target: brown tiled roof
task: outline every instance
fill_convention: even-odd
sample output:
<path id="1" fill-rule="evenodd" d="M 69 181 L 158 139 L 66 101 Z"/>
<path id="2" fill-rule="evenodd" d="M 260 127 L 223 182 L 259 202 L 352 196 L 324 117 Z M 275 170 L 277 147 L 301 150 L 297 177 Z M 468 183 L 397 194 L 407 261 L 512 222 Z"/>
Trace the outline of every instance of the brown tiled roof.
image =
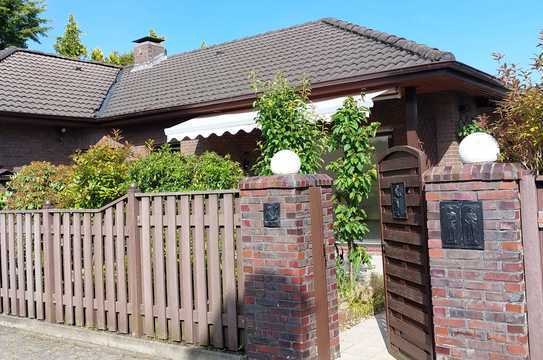
<path id="1" fill-rule="evenodd" d="M 4 85 L 0 88 L 0 111 L 8 111 L 84 117 L 108 118 L 148 111 L 175 108 L 252 94 L 249 76 L 253 71 L 260 80 L 267 80 L 280 71 L 292 80 L 307 77 L 313 84 L 333 80 L 338 80 L 390 70 L 394 70 L 437 62 L 455 60 L 453 55 L 402 38 L 334 19 L 323 19 L 316 21 L 171 56 L 151 67 L 136 70 L 133 66 L 126 67 L 120 71 L 115 67 L 67 59 L 24 50 L 20 50 L 10 55 L 0 51 L 0 76 Z"/>
<path id="2" fill-rule="evenodd" d="M 105 117 L 199 103 L 249 94 L 252 92 L 249 78 L 252 71 L 261 79 L 268 79 L 280 71 L 293 80 L 306 76 L 313 83 L 339 79 L 441 61 L 454 60 L 453 55 L 391 35 L 334 19 L 324 19 L 295 26 L 172 56 L 151 68 L 135 71 L 130 67 L 123 69 L 98 116 Z"/>
<path id="3" fill-rule="evenodd" d="M 100 107 L 110 87 L 119 71 L 119 67 L 85 61 L 81 61 L 23 49 L 8 48 L 0 52 L 0 111 L 74 117 L 92 117 Z"/>

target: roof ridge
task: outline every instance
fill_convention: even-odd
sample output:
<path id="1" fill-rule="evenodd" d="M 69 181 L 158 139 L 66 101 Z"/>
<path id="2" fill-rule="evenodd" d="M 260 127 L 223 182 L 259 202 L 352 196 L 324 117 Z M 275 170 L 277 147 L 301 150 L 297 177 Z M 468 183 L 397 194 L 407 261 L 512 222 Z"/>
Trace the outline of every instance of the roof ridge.
<path id="1" fill-rule="evenodd" d="M 71 61 L 84 63 L 104 66 L 107 67 L 111 67 L 121 69 L 122 66 L 90 60 L 77 59 L 55 54 L 37 50 L 15 47 L 9 47 L 3 50 L 0 50 L 0 62 L 4 59 L 17 52 L 24 52 L 43 56 L 47 56 L 61 59 Z"/>
<path id="2" fill-rule="evenodd" d="M 432 61 L 455 61 L 456 59 L 452 52 L 442 51 L 438 49 L 427 46 L 408 39 L 355 24 L 334 18 L 330 17 L 319 20 L 322 22 L 341 29 L 347 31 L 361 35 L 371 39 L 377 41 L 417 54 Z"/>

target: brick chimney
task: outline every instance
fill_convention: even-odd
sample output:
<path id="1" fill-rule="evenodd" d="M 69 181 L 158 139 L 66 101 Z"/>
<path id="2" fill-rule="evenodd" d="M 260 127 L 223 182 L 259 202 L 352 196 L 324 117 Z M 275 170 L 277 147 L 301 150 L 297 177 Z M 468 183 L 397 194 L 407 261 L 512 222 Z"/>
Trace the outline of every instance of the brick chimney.
<path id="1" fill-rule="evenodd" d="M 146 36 L 141 38 L 133 41 L 136 43 L 134 50 L 134 61 L 135 65 L 140 65 L 151 64 L 155 62 L 159 61 L 166 56 L 166 51 L 165 47 L 161 44 L 165 39 L 151 36 Z"/>

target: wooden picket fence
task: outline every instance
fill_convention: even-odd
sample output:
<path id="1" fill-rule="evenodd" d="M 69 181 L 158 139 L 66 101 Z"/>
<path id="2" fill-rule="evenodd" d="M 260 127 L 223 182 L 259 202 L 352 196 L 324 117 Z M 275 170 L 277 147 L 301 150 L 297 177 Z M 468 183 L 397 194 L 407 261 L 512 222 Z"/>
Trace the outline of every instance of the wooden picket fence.
<path id="1" fill-rule="evenodd" d="M 0 211 L 0 312 L 7 314 L 121 333 L 223 348 L 234 351 L 242 349 L 242 333 L 243 323 L 237 314 L 243 288 L 240 270 L 238 191 L 224 191 L 183 193 L 138 193 L 132 188 L 127 195 L 100 209 L 84 210 L 48 209 L 32 211 Z"/>

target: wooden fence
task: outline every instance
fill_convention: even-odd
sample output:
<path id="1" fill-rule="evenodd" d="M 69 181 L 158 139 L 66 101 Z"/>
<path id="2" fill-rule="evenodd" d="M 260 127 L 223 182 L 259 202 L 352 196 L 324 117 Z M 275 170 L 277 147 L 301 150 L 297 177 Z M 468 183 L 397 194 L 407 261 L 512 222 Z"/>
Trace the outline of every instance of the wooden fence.
<path id="1" fill-rule="evenodd" d="M 122 333 L 224 348 L 235 351 L 242 347 L 242 322 L 238 317 L 238 300 L 243 291 L 239 268 L 241 251 L 238 251 L 239 232 L 238 191 L 224 191 L 193 193 L 138 193 L 132 188 L 127 195 L 100 209 L 85 210 L 48 209 L 32 211 L 0 211 L 0 309 L 2 313 L 71 325 L 82 326 Z"/>

